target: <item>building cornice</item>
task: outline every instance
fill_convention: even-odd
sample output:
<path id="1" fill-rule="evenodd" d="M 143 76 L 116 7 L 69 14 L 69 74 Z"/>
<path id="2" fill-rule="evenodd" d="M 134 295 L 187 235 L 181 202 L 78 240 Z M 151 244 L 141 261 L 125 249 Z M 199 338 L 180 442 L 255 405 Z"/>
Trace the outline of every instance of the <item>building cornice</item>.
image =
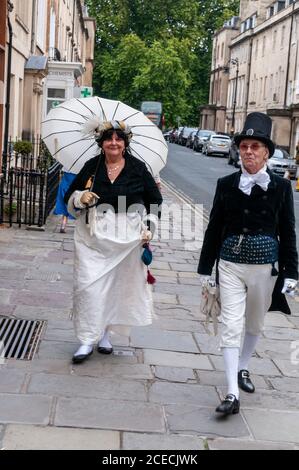
<path id="1" fill-rule="evenodd" d="M 250 37 L 254 37 L 262 32 L 267 30 L 291 17 L 297 13 L 299 13 L 299 3 L 297 2 L 291 5 L 278 13 L 265 20 L 260 24 L 253 28 L 242 33 L 231 40 L 230 48 L 245 41 Z"/>
<path id="2" fill-rule="evenodd" d="M 267 113 L 269 116 L 290 117 L 292 113 L 291 114 L 291 110 L 288 106 L 288 108 L 267 108 Z"/>

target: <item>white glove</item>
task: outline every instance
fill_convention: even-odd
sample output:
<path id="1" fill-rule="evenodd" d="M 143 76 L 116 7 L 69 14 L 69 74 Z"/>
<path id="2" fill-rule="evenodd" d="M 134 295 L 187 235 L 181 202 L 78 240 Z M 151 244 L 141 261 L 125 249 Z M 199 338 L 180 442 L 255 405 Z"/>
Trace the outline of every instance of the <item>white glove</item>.
<path id="1" fill-rule="evenodd" d="M 297 280 L 286 278 L 284 281 L 284 285 L 282 290 L 281 292 L 288 295 L 292 297 L 294 297 L 296 288 L 297 286 Z"/>
<path id="2" fill-rule="evenodd" d="M 209 275 L 200 275 L 199 282 L 202 287 L 206 286 L 210 280 L 211 278 L 211 276 Z"/>

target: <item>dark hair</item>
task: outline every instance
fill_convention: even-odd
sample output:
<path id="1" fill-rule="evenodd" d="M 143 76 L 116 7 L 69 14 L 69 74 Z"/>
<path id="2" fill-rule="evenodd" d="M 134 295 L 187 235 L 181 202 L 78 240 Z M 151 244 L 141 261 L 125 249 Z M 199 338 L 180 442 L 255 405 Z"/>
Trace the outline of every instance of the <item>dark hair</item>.
<path id="1" fill-rule="evenodd" d="M 123 140 L 124 140 L 126 149 L 129 145 L 129 140 L 127 135 L 121 130 L 117 129 L 118 130 L 112 129 L 107 129 L 109 130 L 105 130 L 101 136 L 96 139 L 97 144 L 98 142 L 99 147 L 102 147 L 103 142 L 106 140 L 111 138 L 114 132 L 118 135 L 117 136 Z"/>

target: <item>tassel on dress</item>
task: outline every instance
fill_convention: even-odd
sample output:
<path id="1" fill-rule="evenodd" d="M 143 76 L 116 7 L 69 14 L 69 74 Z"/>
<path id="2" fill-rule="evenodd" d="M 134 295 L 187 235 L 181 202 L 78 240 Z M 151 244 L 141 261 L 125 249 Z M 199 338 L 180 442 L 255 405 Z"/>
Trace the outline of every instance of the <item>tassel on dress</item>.
<path id="1" fill-rule="evenodd" d="M 149 269 L 147 269 L 147 283 L 150 284 L 155 284 L 156 280 L 154 276 L 151 274 Z"/>

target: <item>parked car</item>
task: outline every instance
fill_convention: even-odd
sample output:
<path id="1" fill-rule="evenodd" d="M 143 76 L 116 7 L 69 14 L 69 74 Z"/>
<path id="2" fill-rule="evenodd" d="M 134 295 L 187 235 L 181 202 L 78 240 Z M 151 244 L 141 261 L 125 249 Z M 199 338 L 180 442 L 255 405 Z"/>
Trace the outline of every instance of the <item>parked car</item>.
<path id="1" fill-rule="evenodd" d="M 179 143 L 179 138 L 181 131 L 182 133 L 183 128 L 182 126 L 180 127 L 179 128 L 175 130 L 174 135 L 174 143 Z"/>
<path id="2" fill-rule="evenodd" d="M 290 156 L 288 152 L 282 149 L 276 148 L 274 153 L 272 157 L 268 161 L 268 167 L 275 173 L 281 176 L 284 176 L 285 172 L 288 171 L 290 175 L 291 179 L 295 179 L 297 174 L 297 167 L 295 159 Z"/>
<path id="3" fill-rule="evenodd" d="M 197 128 L 188 127 L 184 127 L 181 132 L 179 136 L 178 143 L 185 146 L 187 141 L 187 139 L 189 135 L 192 131 L 197 131 Z"/>
<path id="4" fill-rule="evenodd" d="M 194 141 L 194 137 L 197 131 L 197 129 L 190 132 L 190 133 L 188 137 L 187 136 L 186 147 L 193 148 Z"/>
<path id="5" fill-rule="evenodd" d="M 214 133 L 208 137 L 203 146 L 203 150 L 202 152 L 208 156 L 214 154 L 227 156 L 229 153 L 230 148 L 231 144 L 231 138 L 225 135 L 216 134 Z"/>
<path id="6" fill-rule="evenodd" d="M 199 129 L 196 133 L 194 137 L 193 150 L 200 152 L 202 151 L 203 144 L 210 135 L 215 134 L 215 132 L 210 130 Z"/>
<path id="7" fill-rule="evenodd" d="M 170 133 L 171 132 L 169 129 L 168 131 L 164 131 L 163 134 L 164 139 L 167 141 L 169 141 Z"/>
<path id="8" fill-rule="evenodd" d="M 169 132 L 169 137 L 168 139 L 170 143 L 174 143 L 175 141 L 175 134 L 177 130 L 178 129 L 174 128 Z"/>
<path id="9" fill-rule="evenodd" d="M 240 162 L 239 147 L 235 144 L 234 140 L 231 144 L 229 151 L 228 158 L 228 164 L 233 165 L 237 168 L 241 167 L 240 166 Z"/>

